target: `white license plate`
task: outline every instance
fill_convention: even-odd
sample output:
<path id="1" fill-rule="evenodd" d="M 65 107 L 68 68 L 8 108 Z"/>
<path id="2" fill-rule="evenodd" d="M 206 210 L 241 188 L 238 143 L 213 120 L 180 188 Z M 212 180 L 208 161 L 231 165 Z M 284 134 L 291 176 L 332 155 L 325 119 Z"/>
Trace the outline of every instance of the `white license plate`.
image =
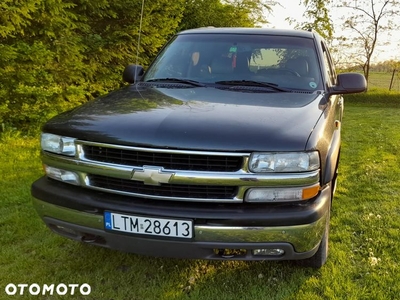
<path id="1" fill-rule="evenodd" d="M 136 216 L 109 212 L 105 211 L 104 216 L 105 228 L 109 230 L 137 234 L 169 237 L 182 238 L 192 238 L 193 234 L 193 224 L 192 220 L 181 220 L 160 218 Z"/>

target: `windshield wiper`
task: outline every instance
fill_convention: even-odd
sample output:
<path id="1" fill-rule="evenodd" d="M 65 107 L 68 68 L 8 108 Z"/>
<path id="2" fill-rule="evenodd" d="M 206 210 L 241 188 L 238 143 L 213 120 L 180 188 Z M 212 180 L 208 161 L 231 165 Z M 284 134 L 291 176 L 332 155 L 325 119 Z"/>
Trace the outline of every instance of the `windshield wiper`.
<path id="1" fill-rule="evenodd" d="M 214 83 L 223 85 L 240 86 L 248 86 L 265 87 L 270 88 L 276 91 L 286 92 L 290 92 L 290 90 L 288 89 L 278 87 L 278 85 L 273 83 L 265 82 L 261 81 L 241 80 L 229 80 L 225 81 L 218 81 Z"/>
<path id="2" fill-rule="evenodd" d="M 206 85 L 197 81 L 187 79 L 175 78 L 157 78 L 155 79 L 151 79 L 144 82 L 164 82 L 177 83 L 188 84 L 194 86 L 200 87 L 204 87 Z"/>

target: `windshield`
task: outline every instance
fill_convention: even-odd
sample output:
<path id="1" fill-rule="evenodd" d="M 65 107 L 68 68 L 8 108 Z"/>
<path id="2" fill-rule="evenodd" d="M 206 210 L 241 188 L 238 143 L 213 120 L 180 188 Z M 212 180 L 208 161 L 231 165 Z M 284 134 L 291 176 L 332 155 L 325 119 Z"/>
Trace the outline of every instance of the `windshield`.
<path id="1" fill-rule="evenodd" d="M 312 39 L 301 37 L 296 37 L 269 35 L 221 34 L 183 34 L 175 37 L 163 50 L 158 56 L 145 74 L 144 81 L 173 78 L 174 79 L 190 80 L 202 83 L 219 84 L 223 83 L 228 84 L 254 84 L 254 82 L 264 82 L 288 89 L 314 91 L 322 88 L 321 76 L 314 43 Z"/>

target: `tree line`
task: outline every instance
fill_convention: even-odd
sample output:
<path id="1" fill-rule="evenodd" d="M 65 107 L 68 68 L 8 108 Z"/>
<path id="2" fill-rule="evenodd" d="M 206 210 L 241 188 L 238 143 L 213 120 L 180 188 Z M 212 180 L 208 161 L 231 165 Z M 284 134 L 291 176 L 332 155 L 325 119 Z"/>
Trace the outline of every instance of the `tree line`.
<path id="1" fill-rule="evenodd" d="M 370 72 L 389 73 L 400 70 L 400 61 L 392 60 L 385 60 L 387 61 L 383 61 L 376 63 L 370 65 Z M 362 66 L 355 64 L 342 70 L 340 71 L 347 72 L 363 72 Z"/>
<path id="2" fill-rule="evenodd" d="M 162 46 L 177 31 L 190 28 L 209 26 L 232 26 L 253 27 L 265 21 L 264 12 L 270 8 L 265 0 L 144 0 L 140 47 L 138 47 L 138 38 L 142 7 L 142 0 L 27 0 L 23 1 L 3 0 L 0 5 L 0 130 L 9 127 L 23 129 L 34 128 L 52 116 L 76 106 L 121 86 L 121 76 L 123 69 L 127 64 L 135 62 L 147 66 Z"/>

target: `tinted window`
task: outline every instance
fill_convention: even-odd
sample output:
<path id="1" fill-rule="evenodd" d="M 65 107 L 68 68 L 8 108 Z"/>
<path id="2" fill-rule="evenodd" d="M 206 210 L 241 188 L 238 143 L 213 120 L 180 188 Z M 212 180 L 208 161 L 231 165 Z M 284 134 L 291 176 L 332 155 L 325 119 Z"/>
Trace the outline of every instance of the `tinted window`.
<path id="1" fill-rule="evenodd" d="M 321 78 L 316 56 L 314 43 L 312 39 L 296 37 L 261 35 L 219 34 L 186 34 L 178 36 L 165 47 L 146 73 L 144 80 L 170 77 L 195 80 L 206 83 L 212 83 L 223 80 L 249 80 L 269 82 L 277 84 L 281 87 L 294 89 L 313 90 L 321 89 Z"/>

